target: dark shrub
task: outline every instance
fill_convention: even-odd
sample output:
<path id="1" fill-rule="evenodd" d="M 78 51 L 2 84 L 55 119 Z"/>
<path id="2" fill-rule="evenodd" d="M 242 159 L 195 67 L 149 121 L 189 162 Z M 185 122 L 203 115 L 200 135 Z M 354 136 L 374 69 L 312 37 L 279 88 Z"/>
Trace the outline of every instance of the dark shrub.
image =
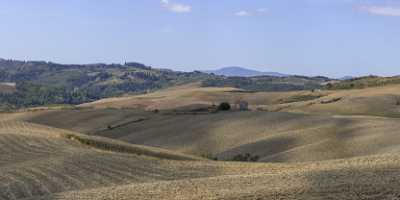
<path id="1" fill-rule="evenodd" d="M 257 162 L 260 158 L 260 157 L 256 155 L 252 156 L 251 154 L 247 153 L 246 154 L 242 155 L 244 154 L 239 154 L 233 157 L 232 160 L 233 161 L 248 162 Z"/>
<path id="2" fill-rule="evenodd" d="M 212 160 L 217 161 L 218 161 L 218 157 L 211 155 L 213 154 L 207 153 L 206 154 L 202 154 L 201 157 Z"/>
<path id="3" fill-rule="evenodd" d="M 220 103 L 220 105 L 218 106 L 218 110 L 225 111 L 227 111 L 231 109 L 231 105 L 230 104 L 226 102 L 224 102 Z"/>

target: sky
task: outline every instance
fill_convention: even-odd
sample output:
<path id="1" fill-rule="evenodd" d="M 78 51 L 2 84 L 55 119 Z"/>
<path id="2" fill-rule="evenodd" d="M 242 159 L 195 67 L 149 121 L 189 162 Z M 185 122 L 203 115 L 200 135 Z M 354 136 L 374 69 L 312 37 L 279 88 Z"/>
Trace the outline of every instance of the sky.
<path id="1" fill-rule="evenodd" d="M 228 66 L 238 66 L 247 67 L 262 71 L 272 71 L 291 74 L 308 75 L 321 75 L 333 77 L 368 75 L 400 75 L 400 0 L 0 0 L 0 58 L 23 60 L 42 60 L 68 64 L 141 62 L 154 67 L 186 71 L 212 69 Z"/>

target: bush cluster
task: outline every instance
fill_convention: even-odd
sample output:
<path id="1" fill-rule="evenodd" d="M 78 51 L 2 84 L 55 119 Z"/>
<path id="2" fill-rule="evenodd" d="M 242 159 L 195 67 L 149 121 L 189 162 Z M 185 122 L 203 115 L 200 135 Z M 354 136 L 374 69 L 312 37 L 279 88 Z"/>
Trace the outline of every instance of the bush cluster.
<path id="1" fill-rule="evenodd" d="M 231 105 L 227 102 L 223 102 L 219 104 L 221 105 L 218 106 L 218 110 L 223 111 L 227 111 L 231 109 Z"/>
<path id="2" fill-rule="evenodd" d="M 256 155 L 253 156 L 249 153 L 245 153 L 247 154 L 239 154 L 233 157 L 232 160 L 233 161 L 248 162 L 257 162 L 260 158 L 260 157 Z"/>

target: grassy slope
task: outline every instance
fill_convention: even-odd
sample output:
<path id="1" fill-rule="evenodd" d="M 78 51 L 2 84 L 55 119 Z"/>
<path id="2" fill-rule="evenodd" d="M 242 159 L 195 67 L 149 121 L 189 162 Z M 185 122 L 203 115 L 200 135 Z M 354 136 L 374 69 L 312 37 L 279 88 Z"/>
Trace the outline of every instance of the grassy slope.
<path id="1" fill-rule="evenodd" d="M 399 186 L 399 176 L 400 156 L 389 154 L 351 159 L 309 163 L 277 164 L 236 163 L 205 161 L 179 161 L 107 151 L 91 148 L 76 141 L 61 136 L 72 132 L 29 123 L 13 121 L 0 121 L 0 199 L 46 200 L 55 199 L 122 199 L 175 199 L 325 199 L 352 199 L 357 198 L 388 199 L 395 195 Z"/>
<path id="2" fill-rule="evenodd" d="M 83 104 L 79 107 L 106 108 L 142 108 L 150 110 L 155 109 L 174 109 L 194 104 L 203 104 L 210 105 L 214 103 L 217 104 L 221 102 L 226 101 L 233 103 L 238 100 L 247 100 L 251 106 L 278 104 L 286 101 L 290 101 L 299 96 L 311 96 L 324 95 L 329 92 L 323 92 L 313 93 L 306 91 L 282 92 L 247 92 L 239 89 L 227 87 L 217 88 L 219 87 L 212 87 L 202 88 L 195 84 L 181 86 L 174 87 L 164 90 L 157 91 L 153 93 L 142 95 L 113 98 L 104 99 L 90 103 Z"/>
<path id="3" fill-rule="evenodd" d="M 358 102 L 370 102 L 369 98 L 376 96 L 397 95 L 396 86 L 388 86 L 383 88 L 347 91 L 337 91 L 326 93 L 324 97 L 304 102 L 281 104 L 282 98 L 293 99 L 307 92 L 285 93 L 222 93 L 218 91 L 214 93 L 194 91 L 190 97 L 218 100 L 236 98 L 238 94 L 246 98 L 256 106 L 285 106 L 288 112 L 307 112 L 311 114 L 276 112 L 230 112 L 207 115 L 167 115 L 163 113 L 156 114 L 135 109 L 96 109 L 39 111 L 0 115 L 0 171 L 0 199 L 131 199 L 133 196 L 138 199 L 392 199 L 398 194 L 400 158 L 397 154 L 400 150 L 398 131 L 400 127 L 399 119 L 373 116 L 379 111 L 384 116 L 388 115 L 389 107 L 366 112 L 360 109 L 367 116 L 343 116 L 335 115 L 335 110 L 340 114 L 347 114 L 340 110 L 346 103 L 351 105 L 352 101 L 344 103 L 345 99 L 358 98 L 363 100 Z M 284 162 L 279 164 L 215 162 L 211 161 L 181 161 L 165 159 L 170 158 L 156 154 L 138 155 L 132 152 L 120 153 L 120 145 L 125 146 L 129 144 L 88 137 L 99 145 L 93 148 L 84 143 L 61 136 L 71 132 L 20 121 L 27 121 L 120 139 L 133 143 L 163 147 L 182 152 L 197 154 L 213 153 L 222 158 L 228 158 L 238 153 L 250 153 L 262 156 L 262 161 L 275 162 Z M 339 97 L 346 96 L 343 100 L 328 104 L 319 104 L 321 100 Z M 161 151 L 169 155 L 183 155 L 150 147 L 150 151 Z M 106 128 L 108 124 L 118 127 L 110 130 Z M 161 98 L 157 96 L 150 98 L 156 102 Z M 373 108 L 372 104 L 365 104 L 369 109 Z M 135 121 L 142 118 L 146 119 L 137 123 Z M 313 161 L 299 163 L 294 161 Z M 189 160 L 194 158 L 188 155 Z"/>
<path id="4" fill-rule="evenodd" d="M 217 166 L 214 162 L 199 164 L 205 162 L 175 161 L 170 159 L 194 160 L 194 157 L 147 147 L 140 148 L 126 144 L 125 148 L 136 148 L 136 152 L 120 153 L 116 152 L 117 146 L 124 145 L 119 142 L 103 140 L 102 145 L 106 144 L 110 148 L 105 151 L 94 145 L 85 145 L 75 140 L 66 138 L 64 134 L 79 136 L 77 133 L 24 122 L 8 121 L 0 121 L 0 199 L 20 199 L 73 190 L 78 190 L 135 183 L 140 183 L 167 180 L 213 176 L 226 173 L 233 173 L 228 168 L 225 172 L 223 166 Z M 86 138 L 98 143 L 99 138 Z M 151 154 L 147 152 L 158 152 Z"/>
<path id="5" fill-rule="evenodd" d="M 365 157 L 356 159 L 332 161 L 319 163 L 310 163 L 278 166 L 276 165 L 258 165 L 259 168 L 270 169 L 266 172 L 248 173 L 257 165 L 247 168 L 231 163 L 228 165 L 236 167 L 238 174 L 213 177 L 141 184 L 134 184 L 112 187 L 101 188 L 92 190 L 78 191 L 57 194 L 41 198 L 42 200 L 53 199 L 108 199 L 116 199 L 127 200 L 133 197 L 137 199 L 178 199 L 182 200 L 197 199 L 224 199 L 228 200 L 281 199 L 369 199 L 393 199 L 399 194 L 398 187 L 400 186 L 398 178 L 400 174 L 398 170 L 400 159 L 397 155 L 383 155 L 379 157 Z"/>
<path id="6" fill-rule="evenodd" d="M 334 90 L 341 89 L 359 89 L 373 87 L 377 87 L 381 86 L 399 84 L 400 82 L 400 76 L 388 77 L 368 76 L 364 76 L 366 77 L 361 77 L 348 80 L 340 81 L 329 84 L 325 87 L 328 89 Z"/>
<path id="7" fill-rule="evenodd" d="M 135 107 L 135 102 L 140 102 L 150 107 L 156 105 L 166 108 L 176 108 L 182 104 L 217 102 L 227 100 L 244 99 L 249 101 L 252 107 L 261 107 L 265 109 L 278 109 L 285 112 L 232 112 L 207 115 L 174 115 L 162 113 L 156 114 L 135 109 L 90 109 L 34 112 L 11 115 L 7 115 L 8 118 L 17 118 L 28 121 L 121 140 L 136 144 L 160 147 L 196 155 L 212 155 L 222 159 L 229 159 L 238 154 L 250 153 L 261 157 L 261 161 L 278 162 L 312 161 L 333 159 L 396 152 L 400 150 L 397 142 L 399 138 L 397 131 L 400 127 L 399 119 L 386 117 L 396 117 L 400 111 L 396 110 L 397 106 L 392 98 L 400 93 L 397 86 L 390 86 L 347 91 L 349 90 L 312 93 L 308 92 L 270 93 L 244 93 L 231 88 L 197 88 L 192 85 L 174 88 L 146 95 L 126 97 L 130 100 L 105 100 L 108 106 L 120 108 L 122 101 L 125 106 Z M 303 96 L 321 94 L 321 98 L 291 103 L 284 103 L 296 100 L 303 100 Z M 325 104 L 320 102 L 340 97 L 341 101 Z M 101 101 L 90 105 L 100 108 L 105 106 Z M 107 129 L 108 124 L 115 128 Z M 350 116 L 356 114 L 365 116 Z"/>
<path id="8" fill-rule="evenodd" d="M 400 99 L 400 85 L 389 85 L 389 86 L 349 90 L 339 90 L 331 92 L 328 96 L 323 97 L 319 99 L 306 102 L 300 102 L 283 105 L 286 107 L 282 111 L 311 113 L 335 115 L 361 115 L 378 116 L 399 118 L 400 116 Z M 322 104 L 321 101 L 327 101 L 338 98 L 342 98 L 339 101 L 331 103 Z"/>
<path id="9" fill-rule="evenodd" d="M 15 118 L 28 121 L 102 136 L 122 140 L 131 143 L 159 147 L 194 155 L 213 155 L 221 159 L 229 159 L 238 154 L 250 153 L 261 157 L 261 161 L 275 162 L 315 161 L 387 153 L 400 152 L 400 146 L 397 142 L 400 138 L 396 131 L 400 128 L 400 119 L 389 118 L 369 117 L 311 115 L 305 114 L 252 111 L 246 112 L 230 112 L 206 115 L 178 115 L 156 114 L 135 110 L 104 109 L 89 110 L 73 110 L 34 112 Z M 108 124 L 118 128 L 107 129 Z M 137 123 L 137 119 L 146 119 Z M 121 123 L 125 126 L 116 126 Z"/>

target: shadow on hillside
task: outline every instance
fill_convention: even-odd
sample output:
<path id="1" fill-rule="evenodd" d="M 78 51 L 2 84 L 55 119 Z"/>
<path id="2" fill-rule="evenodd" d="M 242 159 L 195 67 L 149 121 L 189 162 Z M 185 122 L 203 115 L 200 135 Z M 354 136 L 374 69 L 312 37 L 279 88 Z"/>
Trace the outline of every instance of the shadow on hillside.
<path id="1" fill-rule="evenodd" d="M 359 146 L 357 137 L 364 137 L 364 131 L 373 126 L 363 127 L 356 118 L 346 117 L 341 118 L 326 116 L 289 113 L 254 112 L 224 112 L 208 115 L 167 115 L 155 114 L 133 110 L 106 109 L 102 110 L 64 111 L 46 112 L 28 120 L 61 128 L 66 128 L 74 130 L 93 130 L 103 128 L 99 135 L 136 144 L 152 146 L 168 149 L 199 156 L 205 155 L 212 158 L 216 156 L 223 160 L 229 160 L 239 154 L 249 154 L 260 157 L 261 162 L 291 162 L 314 161 L 345 158 L 363 155 L 368 155 L 384 148 L 374 144 L 372 139 Z M 152 116 L 147 120 L 136 123 L 123 123 L 148 115 Z M 104 129 L 108 124 L 125 124 L 113 129 Z M 373 132 L 368 132 L 370 139 L 375 137 Z M 388 141 L 382 139 L 383 135 L 380 139 L 382 144 L 387 144 Z"/>
<path id="2" fill-rule="evenodd" d="M 217 154 L 222 160 L 228 160 L 232 157 L 239 154 L 248 153 L 259 156 L 261 162 L 295 162 L 327 160 L 332 159 L 351 157 L 352 155 L 351 151 L 345 143 L 346 139 L 352 136 L 350 128 L 354 122 L 350 119 L 334 119 L 330 118 L 326 119 L 316 119 L 312 117 L 308 117 L 308 119 L 303 119 L 304 116 L 300 116 L 295 120 L 299 120 L 302 127 L 289 127 L 275 134 L 273 130 L 267 130 L 266 133 L 267 137 L 264 139 L 260 139 L 255 142 L 240 145 Z M 324 126 L 321 128 L 319 127 L 320 123 Z M 288 122 L 290 120 L 284 120 L 284 122 Z M 305 122 L 309 120 L 312 122 Z"/>

